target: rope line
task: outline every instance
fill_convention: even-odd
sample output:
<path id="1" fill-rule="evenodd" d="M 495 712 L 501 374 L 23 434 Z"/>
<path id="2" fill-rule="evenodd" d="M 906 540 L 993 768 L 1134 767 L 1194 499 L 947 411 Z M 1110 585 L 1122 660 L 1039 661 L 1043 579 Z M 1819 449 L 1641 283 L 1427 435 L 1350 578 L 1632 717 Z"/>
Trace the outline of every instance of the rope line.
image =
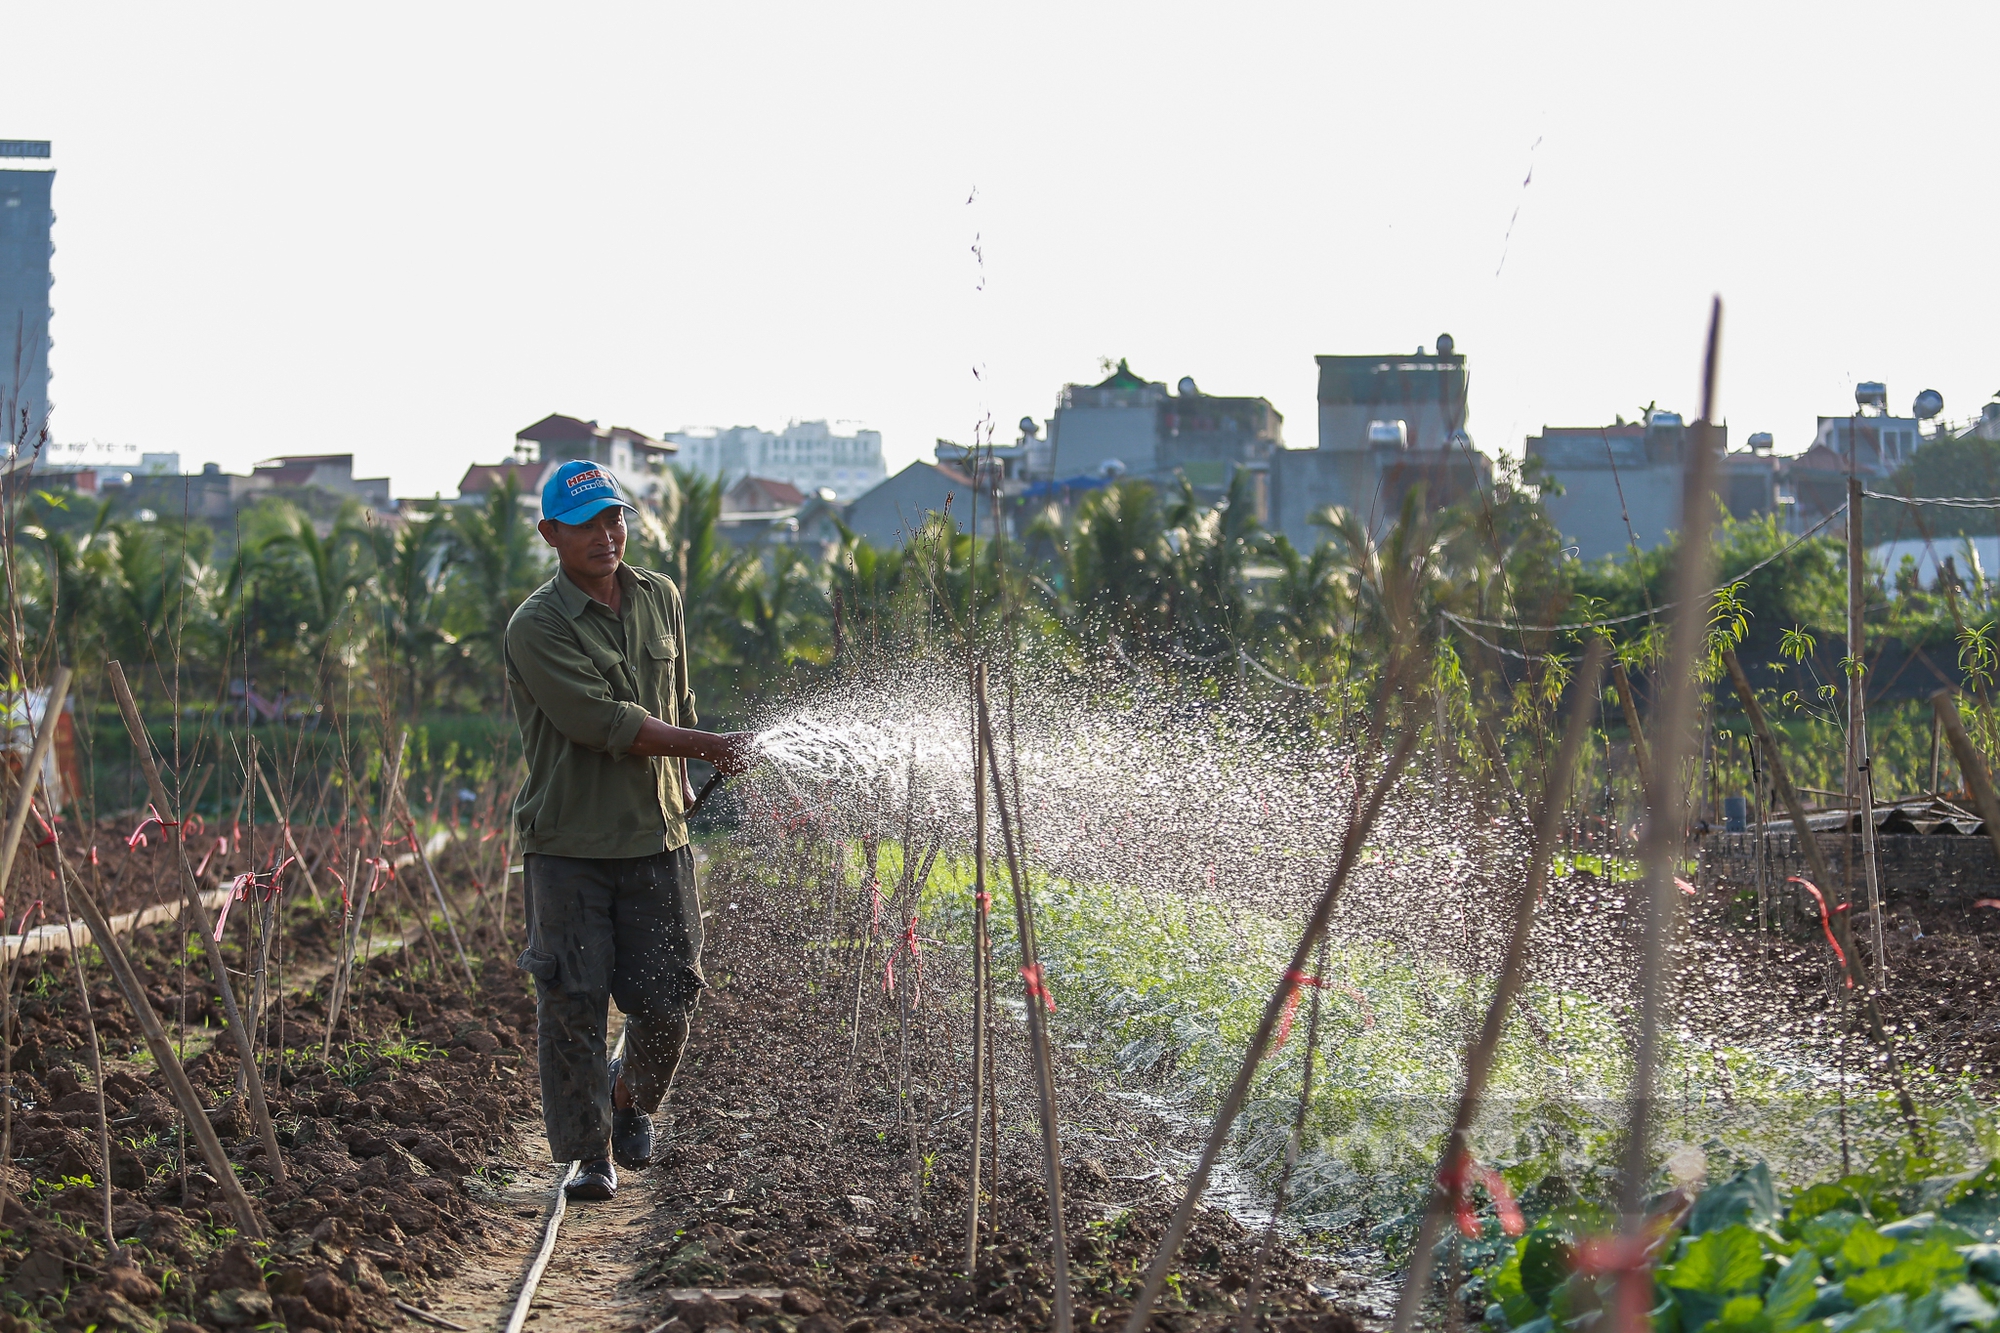
<path id="1" fill-rule="evenodd" d="M 1912 497 L 1863 491 L 1864 498 L 1913 505 L 1936 505 L 1950 507 L 1987 510 L 2000 509 L 2000 498 L 1982 497 Z"/>
<path id="2" fill-rule="evenodd" d="M 1565 632 L 1611 626 L 1654 617 L 1676 605 L 1670 602 L 1649 610 L 1606 619 L 1549 625 L 1530 625 L 1465 617 L 1446 611 L 1441 615 L 1463 628 L 1474 625 L 1523 633 L 1534 632 Z M 1774 554 L 1727 579 L 1703 596 L 1710 596 L 1758 572 L 1788 555 L 1845 512 L 1848 506 L 1844 503 Z"/>

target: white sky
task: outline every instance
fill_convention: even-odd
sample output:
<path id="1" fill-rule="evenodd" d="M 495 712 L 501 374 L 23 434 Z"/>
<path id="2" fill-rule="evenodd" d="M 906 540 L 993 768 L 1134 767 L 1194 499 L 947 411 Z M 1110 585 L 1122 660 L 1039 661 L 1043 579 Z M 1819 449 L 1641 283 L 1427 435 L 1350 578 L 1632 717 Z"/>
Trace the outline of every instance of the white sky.
<path id="1" fill-rule="evenodd" d="M 1472 365 L 1470 431 L 1485 450 L 1514 453 L 1541 424 L 1598 424 L 1652 401 L 1693 414 L 1706 300 L 1727 302 L 1721 403 L 1735 436 L 1770 429 L 1786 453 L 1808 444 L 1815 414 L 1850 411 L 1855 380 L 1883 378 L 1898 411 L 1924 386 L 1943 391 L 1948 419 L 1970 417 L 2000 384 L 1993 245 L 2000 122 L 1989 86 L 2000 8 L 1989 5 L 1035 5 L 49 5 L 0 0 L 0 137 L 53 139 L 56 152 L 55 435 L 169 449 L 237 471 L 274 452 L 354 451 L 362 474 L 392 474 L 398 495 L 450 492 L 467 463 L 502 458 L 517 429 L 554 410 L 649 431 L 827 416 L 876 425 L 895 467 L 991 417 L 1004 440 L 1024 413 L 1047 417 L 1063 381 L 1096 379 L 1099 356 L 1125 356 L 1147 377 L 1273 400 L 1295 447 L 1314 443 L 1315 353 L 1407 352 L 1449 330 Z"/>

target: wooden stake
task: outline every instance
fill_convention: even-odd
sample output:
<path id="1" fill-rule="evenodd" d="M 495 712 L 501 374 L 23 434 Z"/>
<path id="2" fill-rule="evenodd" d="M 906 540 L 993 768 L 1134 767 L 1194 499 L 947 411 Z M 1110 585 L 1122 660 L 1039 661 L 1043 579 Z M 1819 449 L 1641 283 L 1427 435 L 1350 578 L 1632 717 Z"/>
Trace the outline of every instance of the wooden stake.
<path id="1" fill-rule="evenodd" d="M 1285 973 L 1269 999 L 1235 1079 L 1216 1116 L 1199 1159 L 1165 1235 L 1150 1264 L 1141 1291 L 1125 1326 L 1125 1333 L 1143 1333 L 1230 1130 L 1248 1094 L 1255 1071 L 1271 1041 L 1282 1014 L 1343 889 L 1391 788 L 1400 776 L 1418 739 L 1418 727 L 1405 726 L 1373 789 L 1362 800 L 1358 778 L 1336 863 L 1299 939 Z M 1394 659 L 1385 674 L 1384 705 L 1401 673 Z"/>
<path id="2" fill-rule="evenodd" d="M 973 741 L 975 923 L 973 945 L 973 1029 L 970 1163 L 968 1174 L 967 1235 L 966 1271 L 969 1276 L 977 1266 L 978 1255 L 982 1141 L 981 1104 L 988 1076 L 987 999 L 989 962 L 989 896 L 986 884 L 986 786 L 975 700 L 983 693 L 986 671 L 983 663 L 975 667 L 971 683 L 975 701 Z"/>
<path id="3" fill-rule="evenodd" d="M 1964 728 L 1957 706 L 1956 691 L 1947 688 L 1936 691 L 1931 697 L 1935 718 L 1949 744 L 1996 852 L 2000 854 L 2000 802 L 1984 760 Z"/>
<path id="4" fill-rule="evenodd" d="M 1025 849 L 1010 818 L 1006 789 L 1000 775 L 983 678 L 976 682 L 980 729 L 1007 861 L 1026 987 L 1026 1012 L 1036 1076 L 1045 1161 L 1045 1179 L 1049 1200 L 1055 1294 L 1054 1333 L 1072 1333 L 1073 1305 L 1069 1279 L 1056 1092 L 1046 1007 L 1052 1007 L 1040 964 L 1031 903 L 1022 864 Z"/>
<path id="5" fill-rule="evenodd" d="M 1395 1315 L 1395 1333 L 1411 1330 L 1428 1287 L 1433 1249 L 1455 1199 L 1444 1183 L 1455 1178 L 1464 1189 L 1464 1160 L 1470 1159 L 1470 1135 L 1513 1003 L 1524 981 L 1535 913 L 1560 836 L 1563 807 L 1599 692 L 1607 645 L 1602 638 L 1592 637 L 1572 685 L 1573 695 L 1556 765 L 1549 774 L 1538 812 L 1525 885 L 1517 902 L 1507 951 L 1481 1030 L 1465 1055 L 1463 1083 L 1452 1127 L 1446 1138 Z"/>
<path id="6" fill-rule="evenodd" d="M 1660 670 L 1653 754 L 1646 770 L 1647 822 L 1641 850 L 1644 896 L 1640 903 L 1642 935 L 1638 984 L 1640 1017 L 1629 1102 L 1620 1207 L 1626 1244 L 1635 1244 L 1642 1231 L 1662 1023 L 1668 994 L 1668 950 L 1678 906 L 1675 876 L 1687 822 L 1687 794 L 1681 775 L 1698 704 L 1695 668 L 1706 634 L 1713 551 L 1711 536 L 1717 504 L 1712 482 L 1715 464 L 1714 387 L 1718 368 L 1721 308 L 1719 297 L 1712 305 L 1703 372 L 1702 414 L 1685 467 L 1681 515 L 1682 535 L 1674 573 L 1674 609 L 1667 656 Z M 1636 1270 L 1621 1277 L 1612 1333 L 1638 1333 L 1634 1320 L 1643 1318 L 1652 1279 Z"/>
<path id="7" fill-rule="evenodd" d="M 295 858 L 312 896 L 316 911 L 323 907 L 323 901 L 306 856 L 299 847 L 292 830 L 289 817 L 289 808 L 280 804 L 261 766 L 257 766 L 256 775 L 273 810 L 278 816 L 283 837 L 291 855 Z"/>
<path id="8" fill-rule="evenodd" d="M 188 855 L 180 819 L 164 786 L 153 751 L 120 662 L 107 662 L 107 673 L 148 786 L 153 805 L 171 830 L 181 869 L 188 916 L 193 920 L 224 1004 L 227 1025 L 236 1045 L 254 1122 L 276 1183 L 286 1184 L 286 1171 L 278 1146 L 250 1034 L 245 1024 Z M 143 991 L 135 992 L 143 1001 Z"/>
<path id="9" fill-rule="evenodd" d="M 1774 734 L 1733 649 L 1722 650 L 1724 664 L 1764 753 L 1772 788 L 1788 812 L 1814 885 L 1832 884 L 1829 867 L 1778 748 Z M 1899 1107 L 1914 1143 L 1921 1149 L 1925 1139 L 1913 1099 L 1907 1089 L 1897 1048 L 1882 1019 L 1875 991 L 1867 985 L 1854 956 L 1846 913 L 1832 913 L 1829 926 L 1840 945 L 1844 959 L 1844 974 L 1849 986 L 1863 990 L 1864 1011 L 1874 1041 L 1885 1054 L 1892 1085 L 1898 1097 Z"/>
<path id="10" fill-rule="evenodd" d="M 1850 474 L 1847 481 L 1848 643 L 1848 761 L 1844 784 L 1860 811 L 1860 836 L 1867 901 L 1872 924 L 1873 982 L 1878 990 L 1886 989 L 1886 946 L 1876 853 L 1871 762 L 1867 736 L 1865 663 L 1865 585 L 1864 506 L 1861 482 L 1851 469 L 1855 450 L 1850 448 Z"/>
<path id="11" fill-rule="evenodd" d="M 140 1026 L 148 1049 L 174 1096 L 209 1169 L 223 1191 L 240 1232 L 252 1239 L 264 1238 L 263 1226 L 214 1130 L 202 1102 L 175 1053 L 162 1024 L 100 905 L 73 871 L 57 842 L 53 847 L 67 886 L 75 890 L 75 900 L 96 943 L 106 958 L 119 989 Z M 51 719 L 68 684 L 68 668 L 58 668 L 51 686 Z M 24 772 L 23 792 L 31 798 L 40 767 L 32 766 Z M 79 951 L 72 950 L 72 963 L 79 985 L 83 985 Z M 130 698 L 120 671 L 114 678 L 122 701 Z M 275 1159 L 275 1144 L 269 1144 L 266 1151 Z M 282 1173 L 282 1164 L 274 1162 L 274 1169 Z M 199 911 L 199 897 L 192 897 Z"/>

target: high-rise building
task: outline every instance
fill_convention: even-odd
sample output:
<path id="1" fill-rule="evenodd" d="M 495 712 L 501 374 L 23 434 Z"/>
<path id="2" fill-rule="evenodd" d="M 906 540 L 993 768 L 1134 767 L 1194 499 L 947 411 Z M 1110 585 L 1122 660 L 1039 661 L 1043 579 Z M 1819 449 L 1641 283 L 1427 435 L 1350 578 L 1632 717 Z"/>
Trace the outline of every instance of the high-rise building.
<path id="1" fill-rule="evenodd" d="M 4 409 L 6 445 L 33 448 L 41 441 L 50 414 L 49 367 L 52 273 L 52 168 L 0 170 L 0 409 Z M 49 141 L 0 140 L 0 159 L 47 160 L 52 155 Z"/>
<path id="2" fill-rule="evenodd" d="M 830 489 L 839 503 L 851 500 L 883 481 L 887 475 L 879 431 L 857 428 L 850 434 L 836 433 L 826 420 L 792 421 L 783 431 L 773 432 L 745 426 L 727 428 L 697 427 L 667 433 L 661 438 L 679 447 L 679 464 L 695 472 L 716 477 L 727 487 L 747 476 L 784 482 L 809 495 Z"/>

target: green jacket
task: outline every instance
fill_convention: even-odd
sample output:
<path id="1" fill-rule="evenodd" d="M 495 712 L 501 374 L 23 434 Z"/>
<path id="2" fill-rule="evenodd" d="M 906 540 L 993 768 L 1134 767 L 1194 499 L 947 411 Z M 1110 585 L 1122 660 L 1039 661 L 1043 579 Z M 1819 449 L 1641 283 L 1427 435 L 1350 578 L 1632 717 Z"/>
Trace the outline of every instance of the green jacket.
<path id="1" fill-rule="evenodd" d="M 672 726 L 693 727 L 698 721 L 688 679 L 684 617 L 680 594 L 669 578 L 628 564 L 621 567 L 622 613 L 616 615 L 582 591 L 561 572 L 526 598 L 508 622 L 504 664 L 522 735 L 529 774 L 513 805 L 515 822 L 524 852 L 588 858 L 638 858 L 687 844 L 681 761 L 628 754 L 648 714 Z"/>

